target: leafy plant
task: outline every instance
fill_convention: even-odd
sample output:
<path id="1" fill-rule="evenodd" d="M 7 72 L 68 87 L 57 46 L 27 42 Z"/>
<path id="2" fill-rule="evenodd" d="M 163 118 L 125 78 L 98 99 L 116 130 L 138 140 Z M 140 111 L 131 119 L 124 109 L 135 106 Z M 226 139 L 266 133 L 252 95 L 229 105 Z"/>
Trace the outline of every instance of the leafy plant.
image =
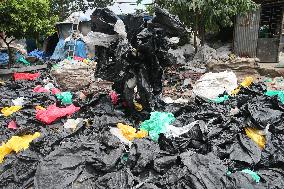
<path id="1" fill-rule="evenodd" d="M 51 6 L 52 14 L 60 16 L 59 17 L 60 21 L 64 21 L 71 13 L 81 11 L 85 12 L 90 9 L 93 9 L 99 7 L 105 7 L 112 4 L 114 0 L 51 0 Z"/>
<path id="2" fill-rule="evenodd" d="M 31 37 L 32 38 L 38 39 L 40 34 L 47 34 L 53 32 L 54 28 L 54 24 L 57 20 L 57 16 L 49 16 L 50 8 L 49 0 L 2 0 L 0 3 L 0 13 L 1 17 L 0 24 L 0 30 L 6 34 L 0 36 L 6 45 L 7 45 L 9 57 L 9 68 L 12 61 L 12 50 L 10 46 L 13 41 L 17 39 L 27 38 Z"/>
<path id="3" fill-rule="evenodd" d="M 232 17 L 238 14 L 240 14 L 255 10 L 258 6 L 254 1 L 250 0 L 155 0 L 156 4 L 162 7 L 168 9 L 172 13 L 178 15 L 181 20 L 189 27 L 193 28 L 195 36 L 199 35 L 201 39 L 201 43 L 204 44 L 205 29 L 210 30 L 213 28 L 216 28 L 216 26 L 229 26 L 233 24 Z"/>

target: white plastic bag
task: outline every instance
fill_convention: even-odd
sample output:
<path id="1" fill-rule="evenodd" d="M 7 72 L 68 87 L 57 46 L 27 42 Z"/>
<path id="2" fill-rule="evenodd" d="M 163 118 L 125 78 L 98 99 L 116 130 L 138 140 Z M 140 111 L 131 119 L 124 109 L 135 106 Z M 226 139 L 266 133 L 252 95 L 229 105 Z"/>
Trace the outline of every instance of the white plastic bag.
<path id="1" fill-rule="evenodd" d="M 82 118 L 79 118 L 75 119 L 68 119 L 66 123 L 64 124 L 64 128 L 71 129 L 76 129 L 76 128 L 81 121 L 82 123 L 83 119 Z"/>
<path id="2" fill-rule="evenodd" d="M 176 127 L 172 125 L 168 125 L 166 126 L 166 130 L 165 137 L 168 138 L 173 138 L 178 137 L 190 131 L 199 121 L 195 121 L 191 123 L 190 124 L 183 127 Z"/>
<path id="3" fill-rule="evenodd" d="M 12 102 L 14 105 L 15 106 L 23 106 L 24 104 L 24 97 L 20 97 L 14 100 L 12 100 Z"/>
<path id="4" fill-rule="evenodd" d="M 207 73 L 204 75 L 198 80 L 193 88 L 193 93 L 196 95 L 205 99 L 214 99 L 225 92 L 229 93 L 238 87 L 236 75 L 232 72 L 224 71 L 226 72 L 214 73 Z"/>

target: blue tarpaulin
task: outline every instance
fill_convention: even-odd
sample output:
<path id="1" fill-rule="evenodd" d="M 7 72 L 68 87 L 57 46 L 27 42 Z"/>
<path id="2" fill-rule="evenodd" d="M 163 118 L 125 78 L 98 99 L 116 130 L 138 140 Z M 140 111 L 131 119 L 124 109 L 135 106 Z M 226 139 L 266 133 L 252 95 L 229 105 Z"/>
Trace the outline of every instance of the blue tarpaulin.
<path id="1" fill-rule="evenodd" d="M 28 56 L 35 57 L 39 59 L 43 59 L 44 55 L 44 52 L 37 49 L 33 51 L 29 53 L 28 52 Z"/>
<path id="2" fill-rule="evenodd" d="M 58 42 L 54 52 L 52 56 L 51 55 L 51 59 L 56 60 L 63 60 L 67 57 L 67 53 L 64 48 L 65 47 L 65 43 L 64 39 L 60 39 L 59 42 Z"/>
<path id="3" fill-rule="evenodd" d="M 62 39 L 60 39 L 58 43 L 52 56 L 51 55 L 51 59 L 56 60 L 63 60 L 68 57 L 67 51 L 68 53 L 68 47 L 74 45 L 74 41 L 72 40 L 65 43 L 66 42 Z M 76 42 L 75 55 L 76 56 L 84 58 L 87 58 L 87 52 L 85 43 L 81 40 L 77 40 Z M 70 48 L 73 49 L 73 47 Z"/>
<path id="4" fill-rule="evenodd" d="M 4 53 L 0 52 L 0 65 L 4 65 L 8 64 L 9 60 L 9 57 L 7 53 Z"/>
<path id="5" fill-rule="evenodd" d="M 83 58 L 87 58 L 86 46 L 84 42 L 80 40 L 79 39 L 76 43 L 76 47 L 75 56 Z"/>

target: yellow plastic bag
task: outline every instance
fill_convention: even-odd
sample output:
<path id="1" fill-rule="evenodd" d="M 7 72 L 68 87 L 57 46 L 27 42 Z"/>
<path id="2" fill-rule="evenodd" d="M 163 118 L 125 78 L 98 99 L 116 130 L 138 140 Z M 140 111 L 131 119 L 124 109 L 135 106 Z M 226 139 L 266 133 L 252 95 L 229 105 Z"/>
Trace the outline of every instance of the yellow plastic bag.
<path id="1" fill-rule="evenodd" d="M 1 114 L 2 112 L 4 116 L 7 117 L 18 111 L 23 107 L 21 106 L 13 106 L 9 107 L 6 107 L 1 110 Z"/>
<path id="2" fill-rule="evenodd" d="M 134 105 L 135 105 L 135 109 L 140 112 L 143 110 L 143 106 L 139 103 L 135 102 Z"/>
<path id="3" fill-rule="evenodd" d="M 258 146 L 262 149 L 264 149 L 266 143 L 266 139 L 264 135 L 261 135 L 260 131 L 254 128 L 247 128 L 249 127 L 245 128 L 246 135 L 257 144 L 258 144 Z"/>
<path id="4" fill-rule="evenodd" d="M 120 130 L 123 136 L 130 141 L 134 140 L 136 138 L 140 138 L 140 139 L 145 137 L 149 135 L 148 134 L 147 131 L 142 131 L 144 130 L 138 131 L 136 134 L 136 129 L 128 125 L 125 125 L 121 123 L 118 123 L 117 126 Z"/>
<path id="5" fill-rule="evenodd" d="M 14 136 L 10 139 L 6 142 L 8 143 L 2 143 L 2 146 L 0 146 L 0 163 L 2 163 L 4 159 L 4 157 L 14 151 L 15 152 L 17 153 L 23 150 L 29 149 L 28 148 L 30 143 L 35 139 L 41 136 L 39 132 L 37 132 L 32 135 Z"/>
<path id="6" fill-rule="evenodd" d="M 47 110 L 45 108 L 39 105 L 34 108 L 37 110 Z"/>
<path id="7" fill-rule="evenodd" d="M 230 96 L 236 96 L 240 91 L 240 87 L 236 88 L 236 89 L 232 91 Z"/>
<path id="8" fill-rule="evenodd" d="M 237 95 L 240 91 L 241 88 L 243 87 L 247 87 L 251 86 L 253 82 L 253 78 L 251 77 L 246 77 L 242 83 L 241 83 L 239 87 L 238 87 L 234 90 L 231 92 L 231 96 L 233 96 Z"/>
<path id="9" fill-rule="evenodd" d="M 252 85 L 254 79 L 251 77 L 246 77 L 245 79 L 241 84 L 242 87 L 248 87 Z"/>

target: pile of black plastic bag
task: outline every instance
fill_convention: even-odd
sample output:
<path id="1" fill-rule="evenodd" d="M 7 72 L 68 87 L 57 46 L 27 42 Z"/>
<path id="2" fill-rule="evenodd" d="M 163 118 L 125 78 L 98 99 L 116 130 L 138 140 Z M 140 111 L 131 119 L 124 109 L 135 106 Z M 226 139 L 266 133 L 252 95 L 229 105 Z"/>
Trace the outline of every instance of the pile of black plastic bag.
<path id="1" fill-rule="evenodd" d="M 36 119 L 36 113 L 35 106 L 40 105 L 46 107 L 53 104 L 62 105 L 55 96 L 48 93 L 34 93 L 33 88 L 38 85 L 44 85 L 44 80 L 53 78 L 49 75 L 49 69 L 42 71 L 40 77 L 34 81 L 15 81 L 11 79 L 0 86 L 0 107 L 10 107 L 12 100 L 21 97 L 25 97 L 25 103 L 22 109 L 8 117 L 1 116 L 0 141 L 5 142 L 13 136 L 18 136 L 40 132 L 41 136 L 33 141 L 27 150 L 7 155 L 0 167 L 0 188 L 36 188 L 40 189 L 55 188 L 70 188 L 74 189 L 91 188 L 155 189 L 160 188 L 194 188 L 198 189 L 243 188 L 274 188 L 284 188 L 284 151 L 282 147 L 284 136 L 284 105 L 275 97 L 265 96 L 266 86 L 262 83 L 256 83 L 247 88 L 242 88 L 239 94 L 220 104 L 206 101 L 197 97 L 186 105 L 174 104 L 167 104 L 159 99 L 160 90 L 162 86 L 162 76 L 151 75 L 149 70 L 154 69 L 156 74 L 163 70 L 162 61 L 159 57 L 159 53 L 163 54 L 163 48 L 157 47 L 146 53 L 149 59 L 139 61 L 139 54 L 130 55 L 126 53 L 123 58 L 116 56 L 112 49 L 102 49 L 98 57 L 99 70 L 97 74 L 105 75 L 106 79 L 115 81 L 114 89 L 121 96 L 116 106 L 108 94 L 94 95 L 90 94 L 84 99 L 80 98 L 79 94 L 73 94 L 73 104 L 81 109 L 71 116 L 62 118 L 49 125 L 43 123 Z M 148 119 L 151 111 L 172 112 L 177 120 L 172 124 L 176 127 L 182 127 L 195 122 L 194 126 L 187 132 L 177 137 L 170 138 L 161 133 L 156 143 L 149 137 L 134 140 L 131 146 L 122 143 L 119 138 L 111 134 L 110 129 L 120 123 L 128 124 L 138 128 L 140 123 Z M 135 94 L 129 86 L 123 87 L 134 77 L 140 95 L 148 94 L 141 102 L 145 108 L 141 113 L 129 104 L 126 107 L 124 102 L 133 102 L 133 97 L 128 94 Z M 263 132 L 266 140 L 264 149 L 246 135 L 245 128 L 254 128 Z M 86 119 L 74 130 L 66 129 L 62 126 L 68 118 L 81 118 Z M 159 32 L 155 29 L 143 28 L 143 32 L 151 32 L 146 41 L 162 44 L 154 41 L 165 37 L 159 38 Z M 115 67 L 123 68 L 124 73 L 119 77 L 107 77 L 112 74 L 104 74 L 108 69 L 119 71 Z M 17 130 L 8 129 L 7 125 L 12 119 L 19 125 Z M 174 33 L 165 34 L 175 36 L 180 30 L 173 30 L 176 26 L 168 30 Z M 117 60 L 103 59 L 112 53 Z M 164 20 L 167 24 L 169 19 L 174 19 L 168 15 Z M 140 30 L 132 29 L 128 30 L 141 34 Z M 138 64 L 128 62 L 136 58 Z M 138 49 L 142 46 L 131 44 L 134 48 Z M 156 59 L 151 62 L 152 57 Z"/>

